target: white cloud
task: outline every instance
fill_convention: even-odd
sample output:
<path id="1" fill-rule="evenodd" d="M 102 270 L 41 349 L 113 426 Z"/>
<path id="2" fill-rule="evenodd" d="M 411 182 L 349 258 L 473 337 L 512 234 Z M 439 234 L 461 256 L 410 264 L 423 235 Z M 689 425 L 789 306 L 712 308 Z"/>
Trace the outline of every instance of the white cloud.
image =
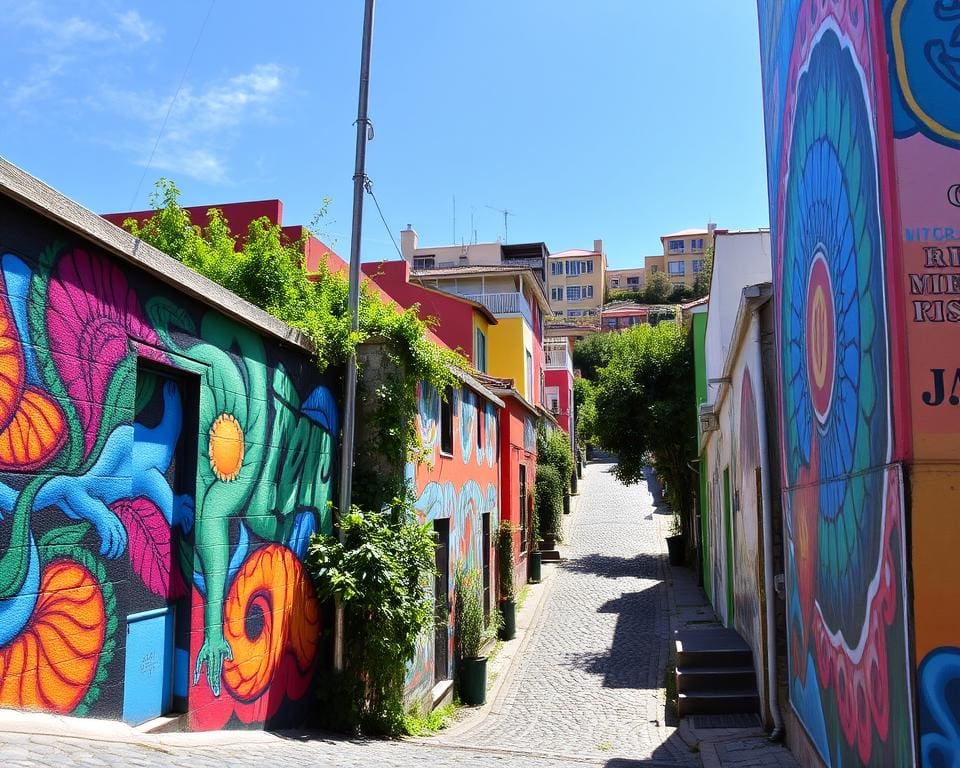
<path id="1" fill-rule="evenodd" d="M 144 44 L 158 40 L 161 36 L 159 28 L 154 24 L 142 18 L 136 10 L 130 10 L 115 16 L 118 24 L 118 32 L 120 36 Z"/>

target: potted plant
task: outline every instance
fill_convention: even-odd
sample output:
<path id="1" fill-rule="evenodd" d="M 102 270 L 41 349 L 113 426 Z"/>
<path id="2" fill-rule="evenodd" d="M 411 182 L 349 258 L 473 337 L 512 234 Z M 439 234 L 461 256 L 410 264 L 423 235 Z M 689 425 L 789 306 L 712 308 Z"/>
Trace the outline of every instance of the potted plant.
<path id="1" fill-rule="evenodd" d="M 459 696 L 462 703 L 471 706 L 477 706 L 485 703 L 486 686 L 486 669 L 487 657 L 482 654 L 483 647 L 495 634 L 495 625 L 489 627 L 485 625 L 483 602 L 483 589 L 481 572 L 477 568 L 465 569 L 458 567 L 456 575 L 456 601 L 455 638 L 459 664 L 458 670 Z"/>
<path id="2" fill-rule="evenodd" d="M 666 538 L 670 566 L 681 566 L 684 564 L 686 543 L 686 537 L 682 526 L 682 522 L 679 514 L 674 511 L 671 529 L 671 535 Z"/>
<path id="3" fill-rule="evenodd" d="M 556 468 L 550 465 L 540 464 L 537 468 L 537 473 L 535 485 L 537 514 L 539 525 L 540 536 L 542 541 L 541 548 L 549 550 L 555 549 L 557 541 L 562 541 L 563 511 L 563 493 L 564 485 L 560 475 Z"/>
<path id="4" fill-rule="evenodd" d="M 516 632 L 515 569 L 514 538 L 519 529 L 516 525 L 509 521 L 502 521 L 498 531 L 496 545 L 497 551 L 499 607 L 502 621 L 500 631 L 500 639 L 505 640 L 514 639 Z"/>

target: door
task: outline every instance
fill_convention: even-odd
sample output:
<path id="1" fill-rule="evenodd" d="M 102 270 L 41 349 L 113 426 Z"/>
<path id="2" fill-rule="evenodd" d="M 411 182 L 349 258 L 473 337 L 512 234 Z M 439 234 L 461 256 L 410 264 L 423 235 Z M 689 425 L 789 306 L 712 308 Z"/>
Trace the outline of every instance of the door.
<path id="1" fill-rule="evenodd" d="M 434 520 L 434 530 L 437 540 L 435 560 L 436 571 L 434 596 L 435 606 L 434 681 L 439 682 L 449 678 L 449 657 L 448 653 L 449 635 L 449 519 Z"/>
<path id="2" fill-rule="evenodd" d="M 491 609 L 490 568 L 491 539 L 490 520 L 490 513 L 482 513 L 482 544 L 483 550 L 482 555 L 483 599 L 485 624 L 489 626 Z"/>
<path id="3" fill-rule="evenodd" d="M 131 724 L 138 724 L 174 711 L 186 711 L 189 668 L 190 610 L 188 585 L 191 581 L 192 540 L 183 529 L 192 531 L 194 512 L 193 497 L 196 481 L 198 390 L 196 382 L 176 371 L 138 360 L 131 472 L 131 498 L 127 527 L 137 534 L 131 534 L 131 562 L 135 576 L 128 581 L 125 604 L 129 606 L 126 620 L 122 719 Z"/>

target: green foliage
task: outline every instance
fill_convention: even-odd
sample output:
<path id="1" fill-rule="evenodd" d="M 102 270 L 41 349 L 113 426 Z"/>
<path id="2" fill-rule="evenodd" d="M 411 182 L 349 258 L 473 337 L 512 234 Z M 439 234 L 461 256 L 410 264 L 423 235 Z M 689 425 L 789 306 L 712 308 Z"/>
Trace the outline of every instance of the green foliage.
<path id="1" fill-rule="evenodd" d="M 570 479 L 574 470 L 574 461 L 571 447 L 566 433 L 559 429 L 548 432 L 542 423 L 538 429 L 537 440 L 538 455 L 537 453 L 538 468 L 544 465 L 549 465 L 555 468 L 561 480 L 564 493 L 568 490 Z"/>
<path id="2" fill-rule="evenodd" d="M 622 302 L 645 303 L 645 293 L 641 290 L 628 290 L 624 289 L 620 290 L 609 291 L 605 303 L 616 302 Z"/>
<path id="3" fill-rule="evenodd" d="M 693 286 L 693 294 L 692 298 L 701 298 L 709 294 L 712 278 L 712 274 L 714 259 L 714 247 L 710 246 L 705 252 L 703 269 L 696 276 Z"/>
<path id="4" fill-rule="evenodd" d="M 476 568 L 465 569 L 458 565 L 455 577 L 456 612 L 454 637 L 457 654 L 459 659 L 479 658 L 486 642 L 494 638 L 496 630 L 494 626 L 486 626 L 483 602 L 483 584 L 481 571 Z"/>
<path id="5" fill-rule="evenodd" d="M 448 703 L 435 709 L 423 715 L 409 713 L 404 716 L 403 733 L 410 736 L 428 736 L 448 727 L 458 708 L 455 703 Z"/>
<path id="6" fill-rule="evenodd" d="M 667 275 L 663 272 L 655 272 L 647 278 L 644 290 L 644 304 L 664 304 L 669 302 L 673 294 L 674 288 Z"/>
<path id="7" fill-rule="evenodd" d="M 433 617 L 432 598 L 424 586 L 433 575 L 435 546 L 431 526 L 418 524 L 410 498 L 398 498 L 380 513 L 364 512 L 355 507 L 340 520 L 343 543 L 336 537 L 318 534 L 312 538 L 305 562 L 321 600 L 337 599 L 344 610 L 344 673 L 319 685 L 325 726 L 341 730 L 393 734 L 404 731 L 403 697 L 406 665 L 413 657 L 418 636 L 431 625 Z"/>
<path id="8" fill-rule="evenodd" d="M 611 359 L 616 342 L 616 334 L 602 332 L 589 335 L 575 343 L 573 354 L 573 367 L 580 370 L 582 376 L 593 381 L 597 379 L 599 369 L 607 365 Z"/>
<path id="9" fill-rule="evenodd" d="M 581 376 L 574 379 L 574 396 L 576 435 L 578 448 L 585 448 L 587 444 L 592 444 L 596 442 L 595 434 L 596 428 L 596 398 L 595 387 L 592 381 Z"/>
<path id="10" fill-rule="evenodd" d="M 564 485 L 559 473 L 554 466 L 547 464 L 538 465 L 535 486 L 535 504 L 539 526 L 539 532 L 541 536 L 549 536 L 562 541 L 563 506 L 563 499 Z"/>
<path id="11" fill-rule="evenodd" d="M 600 371 L 596 392 L 596 435 L 602 447 L 618 455 L 619 462 L 614 471 L 618 478 L 625 483 L 634 483 L 642 479 L 644 466 L 652 459 L 657 472 L 665 480 L 667 501 L 686 523 L 692 511 L 695 477 L 689 463 L 696 458 L 693 356 L 688 334 L 680 324 L 664 322 L 656 326 L 638 325 L 616 336 L 617 342 L 610 363 Z"/>
<path id="12" fill-rule="evenodd" d="M 515 561 L 514 542 L 515 534 L 520 530 L 518 526 L 510 521 L 504 519 L 501 523 L 497 533 L 496 544 L 496 549 L 498 569 L 498 592 L 501 600 L 514 600 L 516 595 L 515 588 Z"/>

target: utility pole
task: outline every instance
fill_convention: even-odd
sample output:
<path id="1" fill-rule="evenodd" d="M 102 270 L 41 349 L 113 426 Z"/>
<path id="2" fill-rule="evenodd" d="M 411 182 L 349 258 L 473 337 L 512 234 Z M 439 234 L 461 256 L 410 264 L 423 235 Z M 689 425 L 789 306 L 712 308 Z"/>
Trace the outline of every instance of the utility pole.
<path id="1" fill-rule="evenodd" d="M 369 88 L 369 80 L 375 0 L 365 0 L 359 90 L 356 147 L 350 261 L 348 306 L 351 317 L 351 330 L 357 332 L 359 325 L 361 242 L 364 186 L 367 179 L 365 172 L 366 143 L 373 138 L 372 125 L 367 117 Z M 344 533 L 339 521 L 340 517 L 349 512 L 351 504 L 356 406 L 357 361 L 356 352 L 352 350 L 347 363 L 345 388 L 342 444 L 340 464 L 340 483 L 338 527 L 339 540 L 344 543 Z M 343 609 L 338 600 L 336 607 L 334 641 L 334 669 L 342 673 L 344 666 L 344 624 Z"/>

